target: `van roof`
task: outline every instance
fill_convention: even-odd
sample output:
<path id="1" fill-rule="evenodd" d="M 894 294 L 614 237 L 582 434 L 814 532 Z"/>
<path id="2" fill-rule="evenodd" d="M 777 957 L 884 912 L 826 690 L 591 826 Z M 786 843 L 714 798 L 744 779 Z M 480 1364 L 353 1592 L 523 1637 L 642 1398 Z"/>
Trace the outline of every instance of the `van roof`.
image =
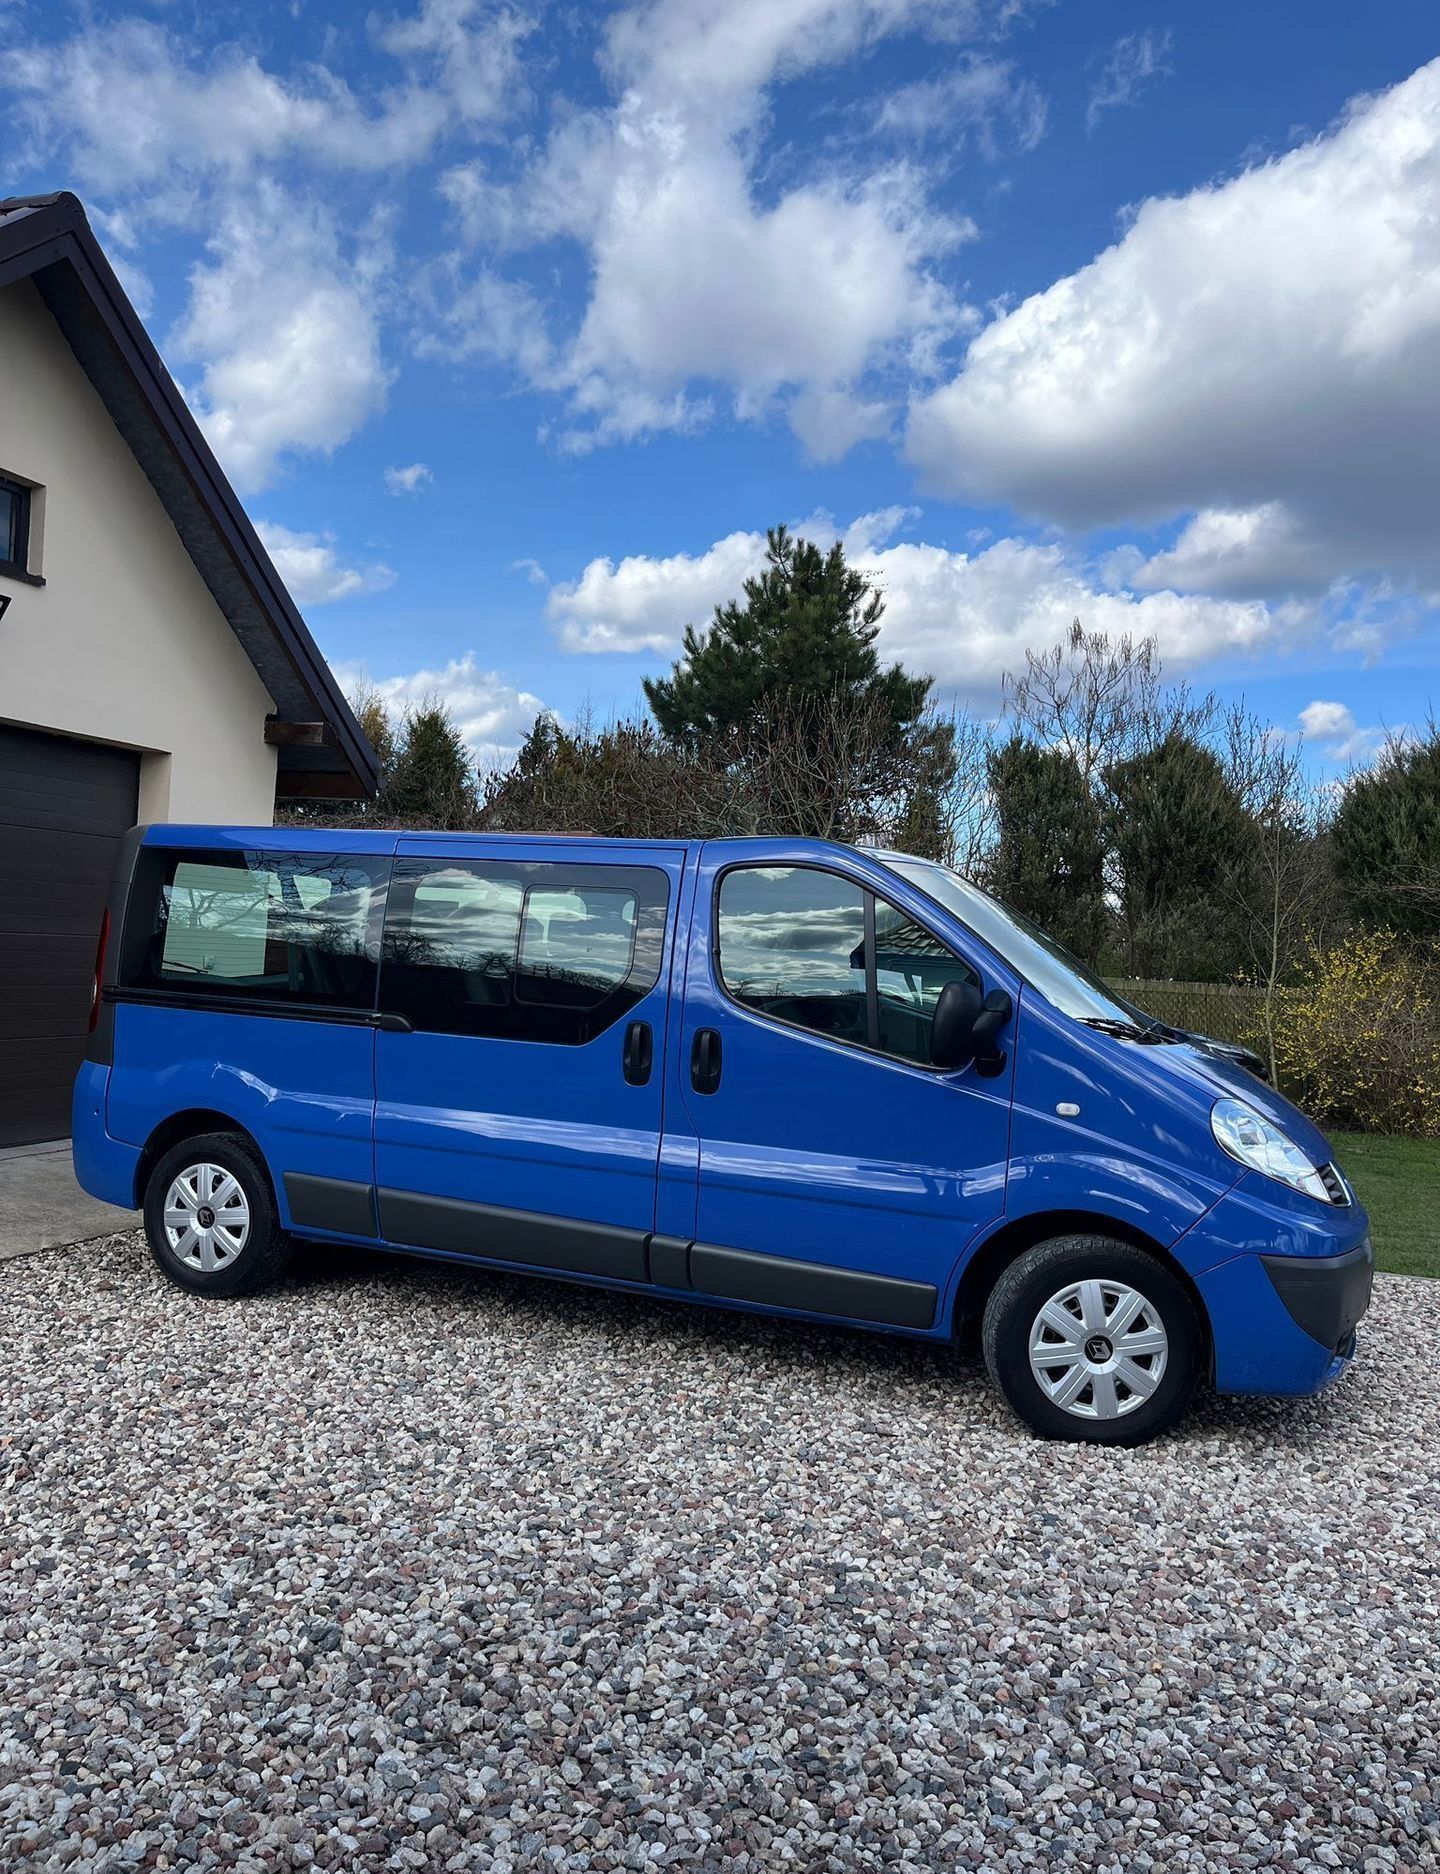
<path id="1" fill-rule="evenodd" d="M 868 857 L 881 859 L 903 855 L 884 855 L 871 848 L 856 849 L 835 841 L 812 837 L 755 835 L 709 839 L 680 837 L 633 839 L 576 831 L 550 833 L 450 831 L 381 827 L 285 827 L 155 823 L 143 829 L 143 844 L 150 846 L 366 853 L 389 854 L 422 841 L 430 849 L 462 851 L 482 843 L 488 846 L 537 842 L 572 848 L 600 847 L 642 851 L 695 851 L 705 845 L 754 851 L 777 846 L 816 852 L 861 851 Z"/>

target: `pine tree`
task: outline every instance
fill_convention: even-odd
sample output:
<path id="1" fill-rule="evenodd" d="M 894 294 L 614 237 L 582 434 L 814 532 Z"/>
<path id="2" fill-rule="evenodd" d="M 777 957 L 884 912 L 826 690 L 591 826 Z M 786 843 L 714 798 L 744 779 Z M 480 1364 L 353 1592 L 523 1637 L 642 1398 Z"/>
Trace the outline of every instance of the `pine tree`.
<path id="1" fill-rule="evenodd" d="M 1392 739 L 1374 766 L 1350 777 L 1330 828 L 1335 868 L 1350 915 L 1361 924 L 1434 939 L 1440 935 L 1440 726 L 1432 721 L 1419 740 Z"/>
<path id="2" fill-rule="evenodd" d="M 357 721 L 376 756 L 378 769 L 378 792 L 382 793 L 387 785 L 395 754 L 394 733 L 383 698 L 377 688 L 367 687 L 356 692 L 350 700 Z"/>
<path id="3" fill-rule="evenodd" d="M 1232 978 L 1245 964 L 1244 947 L 1229 903 L 1227 882 L 1235 854 L 1248 846 L 1252 830 L 1238 791 L 1217 755 L 1189 734 L 1174 729 L 1150 749 L 1108 766 L 1104 773 L 1108 825 L 1119 903 L 1134 975 L 1209 980 Z"/>
<path id="4" fill-rule="evenodd" d="M 996 838 L 987 867 L 987 882 L 995 893 L 1089 963 L 1098 962 L 1106 929 L 1104 878 L 1105 847 L 1100 813 L 1074 756 L 1065 748 L 1044 748 L 1018 734 L 989 754 L 987 765 L 996 823 Z"/>
<path id="5" fill-rule="evenodd" d="M 388 782 L 380 802 L 383 813 L 407 825 L 460 829 L 472 824 L 477 808 L 474 772 L 467 749 L 446 706 L 433 701 L 410 711 L 403 720 Z"/>
<path id="6" fill-rule="evenodd" d="M 809 700 L 827 704 L 837 698 L 868 707 L 879 701 L 899 740 L 916 724 L 930 695 L 931 678 L 908 676 L 897 664 L 882 670 L 875 646 L 884 599 L 864 575 L 848 565 L 839 542 L 826 553 L 780 526 L 769 531 L 766 570 L 744 583 L 744 601 L 717 606 L 708 632 L 686 627 L 682 655 L 668 679 L 645 680 L 645 694 L 662 733 L 676 743 L 694 742 L 743 730 L 763 706 L 781 700 L 790 708 Z"/>
<path id="7" fill-rule="evenodd" d="M 908 675 L 898 664 L 883 668 L 875 647 L 884 599 L 863 574 L 848 565 L 840 542 L 825 552 L 781 526 L 769 531 L 765 570 L 744 582 L 744 599 L 717 606 L 709 630 L 685 629 L 682 656 L 667 679 L 646 680 L 645 693 L 660 731 L 673 747 L 747 771 L 760 787 L 760 821 L 774 830 L 845 839 L 872 835 L 878 802 L 942 793 L 953 771 L 953 736 L 927 716 L 932 679 Z M 935 812 L 920 812 L 918 801 L 913 817 L 928 829 Z"/>

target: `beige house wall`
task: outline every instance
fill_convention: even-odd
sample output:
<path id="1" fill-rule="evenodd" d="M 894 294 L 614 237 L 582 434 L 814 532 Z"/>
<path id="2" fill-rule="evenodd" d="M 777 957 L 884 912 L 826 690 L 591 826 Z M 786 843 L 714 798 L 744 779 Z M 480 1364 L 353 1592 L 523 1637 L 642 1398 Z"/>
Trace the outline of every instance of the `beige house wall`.
<path id="1" fill-rule="evenodd" d="M 154 491 L 29 280 L 0 289 L 0 474 L 35 485 L 29 569 L 45 578 L 43 587 L 0 576 L 0 591 L 13 600 L 0 624 L 0 720 L 142 750 L 140 819 L 269 824 L 273 820 L 276 752 L 264 743 L 264 722 L 273 702 L 191 561 Z"/>

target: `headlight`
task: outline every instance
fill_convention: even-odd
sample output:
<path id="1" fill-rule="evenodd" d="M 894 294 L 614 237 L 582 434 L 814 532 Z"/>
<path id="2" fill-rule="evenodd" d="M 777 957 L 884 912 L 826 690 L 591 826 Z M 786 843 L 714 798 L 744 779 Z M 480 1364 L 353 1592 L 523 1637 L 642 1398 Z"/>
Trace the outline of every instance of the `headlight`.
<path id="1" fill-rule="evenodd" d="M 1240 1163 L 1328 1204 L 1332 1200 L 1318 1169 L 1279 1127 L 1242 1101 L 1227 1098 L 1217 1101 L 1211 1112 L 1212 1133 L 1223 1150 Z"/>

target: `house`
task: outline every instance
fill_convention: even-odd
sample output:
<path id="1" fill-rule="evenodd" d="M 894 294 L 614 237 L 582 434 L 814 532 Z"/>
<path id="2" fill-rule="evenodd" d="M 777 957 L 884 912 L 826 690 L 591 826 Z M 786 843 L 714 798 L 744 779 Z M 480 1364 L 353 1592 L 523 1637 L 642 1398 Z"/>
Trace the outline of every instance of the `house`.
<path id="1" fill-rule="evenodd" d="M 112 860 L 122 833 L 139 819 L 271 823 L 276 801 L 361 799 L 375 791 L 375 757 L 261 543 L 98 244 L 74 195 L 0 199 L 0 1147 L 68 1135 L 70 1086 L 85 1044 L 95 946 Z"/>

